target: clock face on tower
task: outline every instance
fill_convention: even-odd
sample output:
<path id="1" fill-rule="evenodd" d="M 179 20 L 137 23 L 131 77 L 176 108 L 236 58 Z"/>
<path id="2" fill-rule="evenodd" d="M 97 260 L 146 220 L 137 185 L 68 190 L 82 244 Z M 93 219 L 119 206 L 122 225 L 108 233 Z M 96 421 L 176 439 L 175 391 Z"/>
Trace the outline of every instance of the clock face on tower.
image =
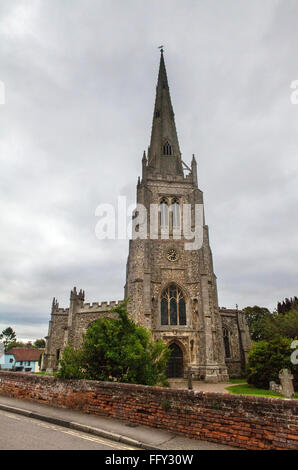
<path id="1" fill-rule="evenodd" d="M 170 249 L 167 253 L 167 259 L 172 262 L 177 260 L 178 258 L 177 253 L 174 249 Z"/>

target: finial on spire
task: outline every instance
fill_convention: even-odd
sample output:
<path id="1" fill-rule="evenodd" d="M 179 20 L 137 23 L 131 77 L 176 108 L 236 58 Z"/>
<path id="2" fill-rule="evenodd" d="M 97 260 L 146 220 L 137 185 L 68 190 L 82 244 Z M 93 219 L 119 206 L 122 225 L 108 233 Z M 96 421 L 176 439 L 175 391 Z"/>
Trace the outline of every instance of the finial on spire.
<path id="1" fill-rule="evenodd" d="M 164 50 L 164 46 L 162 45 L 158 47 L 160 50 L 161 54 L 163 54 Z"/>

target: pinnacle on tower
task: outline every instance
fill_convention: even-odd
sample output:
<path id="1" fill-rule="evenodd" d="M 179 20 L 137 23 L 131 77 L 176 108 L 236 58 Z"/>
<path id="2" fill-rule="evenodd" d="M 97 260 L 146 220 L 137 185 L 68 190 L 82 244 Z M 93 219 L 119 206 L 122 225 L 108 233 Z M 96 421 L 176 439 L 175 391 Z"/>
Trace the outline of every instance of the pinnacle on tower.
<path id="1" fill-rule="evenodd" d="M 54 296 L 52 303 L 52 312 L 53 312 L 59 308 L 59 304 L 56 298 Z"/>
<path id="2" fill-rule="evenodd" d="M 197 163 L 194 155 L 193 153 L 191 165 L 192 175 L 193 181 L 196 186 L 197 186 L 198 182 L 197 177 Z"/>

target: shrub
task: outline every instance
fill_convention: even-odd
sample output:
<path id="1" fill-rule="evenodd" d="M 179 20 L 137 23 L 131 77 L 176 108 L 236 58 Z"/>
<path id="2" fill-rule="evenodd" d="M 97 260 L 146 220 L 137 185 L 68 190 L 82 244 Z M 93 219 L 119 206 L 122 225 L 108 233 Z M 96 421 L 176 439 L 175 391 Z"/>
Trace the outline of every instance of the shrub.
<path id="1" fill-rule="evenodd" d="M 273 380 L 274 381 L 279 382 L 279 371 L 284 368 L 291 370 L 297 376 L 296 366 L 292 365 L 290 358 L 292 351 L 291 347 L 290 347 L 292 340 L 288 338 L 279 336 L 272 339 L 273 340 L 267 341 L 263 340 L 255 343 L 248 355 L 247 374 L 247 382 L 259 388 L 269 388 L 269 382 Z"/>
<path id="2" fill-rule="evenodd" d="M 59 364 L 60 368 L 57 374 L 58 377 L 66 379 L 81 379 L 85 377 L 85 372 L 82 365 L 82 357 L 83 357 L 81 349 L 76 350 L 69 346 L 66 346 L 63 352 L 62 359 L 59 360 Z"/>

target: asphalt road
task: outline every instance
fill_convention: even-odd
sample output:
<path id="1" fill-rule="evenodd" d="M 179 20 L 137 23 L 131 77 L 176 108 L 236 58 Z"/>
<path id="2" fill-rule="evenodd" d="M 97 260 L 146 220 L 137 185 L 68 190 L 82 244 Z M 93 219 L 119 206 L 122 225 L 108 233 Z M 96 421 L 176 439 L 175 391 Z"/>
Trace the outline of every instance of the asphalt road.
<path id="1" fill-rule="evenodd" d="M 140 450 L 130 446 L 86 433 L 80 432 L 38 420 L 11 413 L 0 411 L 0 450 Z"/>

